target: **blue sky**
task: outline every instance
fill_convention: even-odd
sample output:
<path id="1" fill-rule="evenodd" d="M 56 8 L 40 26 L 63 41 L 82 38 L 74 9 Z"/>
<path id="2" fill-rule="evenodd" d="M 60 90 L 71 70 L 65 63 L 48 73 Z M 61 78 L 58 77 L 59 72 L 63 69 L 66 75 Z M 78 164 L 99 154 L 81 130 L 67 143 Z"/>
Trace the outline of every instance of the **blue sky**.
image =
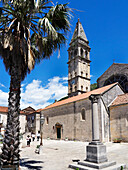
<path id="1" fill-rule="evenodd" d="M 59 99 L 67 94 L 67 85 L 68 65 L 67 67 L 68 55 L 67 50 L 69 46 L 70 41 L 74 31 L 76 23 L 79 17 L 82 24 L 90 45 L 91 49 L 90 58 L 91 56 L 91 83 L 95 83 L 97 79 L 113 62 L 114 59 L 116 63 L 128 63 L 128 0 L 89 0 L 91 1 L 85 0 L 67 0 L 58 0 L 59 3 L 65 3 L 69 2 L 69 7 L 80 10 L 81 11 L 74 10 L 74 16 L 71 22 L 71 32 L 67 36 L 67 44 L 61 48 L 60 54 L 60 58 L 58 60 L 58 52 L 56 52 L 51 56 L 50 60 L 43 60 L 40 64 L 36 65 L 35 69 L 30 73 L 22 83 L 21 98 L 21 108 L 24 108 L 30 105 L 31 106 L 37 109 L 42 108 L 51 103 L 56 99 Z M 7 101 L 10 82 L 10 78 L 8 74 L 5 70 L 2 60 L 0 60 L 0 106 L 7 106 Z M 52 2 L 56 2 L 55 0 Z"/>

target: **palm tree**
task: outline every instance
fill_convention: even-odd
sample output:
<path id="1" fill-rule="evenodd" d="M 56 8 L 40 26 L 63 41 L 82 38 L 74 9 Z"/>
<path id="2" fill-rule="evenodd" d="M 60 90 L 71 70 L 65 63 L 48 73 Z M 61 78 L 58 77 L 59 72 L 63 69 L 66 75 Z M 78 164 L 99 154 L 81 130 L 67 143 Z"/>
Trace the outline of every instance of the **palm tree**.
<path id="1" fill-rule="evenodd" d="M 54 5 L 53 2 L 45 0 L 1 0 L 0 11 L 0 56 L 3 60 L 6 70 L 9 74 L 11 78 L 10 85 L 10 89 L 8 103 L 8 108 L 7 125 L 3 144 L 1 160 L 3 165 L 19 165 L 19 132 L 20 128 L 19 128 L 20 98 L 20 91 L 21 83 L 24 79 L 27 74 L 34 68 L 35 64 L 41 61 L 42 59 L 49 58 L 52 53 L 57 49 L 60 49 L 61 45 L 65 43 L 66 39 L 66 33 L 70 30 L 70 25 L 71 9 L 67 5 L 69 4 L 58 4 Z"/>

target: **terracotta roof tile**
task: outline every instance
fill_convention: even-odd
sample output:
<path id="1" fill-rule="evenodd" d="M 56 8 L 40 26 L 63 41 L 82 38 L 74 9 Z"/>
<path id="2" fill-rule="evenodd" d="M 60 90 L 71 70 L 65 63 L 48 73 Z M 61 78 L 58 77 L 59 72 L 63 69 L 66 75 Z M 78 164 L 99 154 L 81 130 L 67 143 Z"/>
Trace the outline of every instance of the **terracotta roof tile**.
<path id="1" fill-rule="evenodd" d="M 35 111 L 38 112 L 39 112 L 43 109 L 39 109 L 37 110 Z"/>
<path id="2" fill-rule="evenodd" d="M 0 106 L 0 112 L 8 112 L 8 107 L 6 107 Z"/>
<path id="3" fill-rule="evenodd" d="M 93 90 L 86 93 L 81 94 L 76 96 L 71 97 L 67 99 L 56 102 L 48 106 L 41 110 L 51 109 L 49 108 L 55 107 L 69 103 L 71 103 L 75 101 L 82 100 L 87 98 L 92 94 L 102 94 L 109 89 L 119 83 L 113 83 L 113 84 L 106 86 Z"/>
<path id="4" fill-rule="evenodd" d="M 128 104 L 128 93 L 120 95 L 114 100 L 114 102 L 110 105 L 113 106 L 124 104 Z"/>
<path id="5" fill-rule="evenodd" d="M 8 107 L 0 106 L 0 112 L 5 113 L 9 112 L 8 111 Z M 20 111 L 20 114 L 26 114 L 22 111 Z"/>

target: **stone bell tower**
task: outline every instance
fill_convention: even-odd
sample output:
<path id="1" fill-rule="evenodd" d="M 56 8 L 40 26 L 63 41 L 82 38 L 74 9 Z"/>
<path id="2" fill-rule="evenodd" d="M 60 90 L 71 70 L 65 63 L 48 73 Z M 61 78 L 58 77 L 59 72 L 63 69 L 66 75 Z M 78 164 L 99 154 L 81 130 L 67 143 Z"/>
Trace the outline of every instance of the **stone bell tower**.
<path id="1" fill-rule="evenodd" d="M 68 60 L 68 96 L 70 97 L 78 95 L 90 91 L 90 53 L 89 41 L 88 41 L 81 23 L 80 22 L 78 18 L 78 22 L 76 24 L 75 30 L 73 36 L 71 40 L 70 46 L 68 50 L 69 59 Z"/>

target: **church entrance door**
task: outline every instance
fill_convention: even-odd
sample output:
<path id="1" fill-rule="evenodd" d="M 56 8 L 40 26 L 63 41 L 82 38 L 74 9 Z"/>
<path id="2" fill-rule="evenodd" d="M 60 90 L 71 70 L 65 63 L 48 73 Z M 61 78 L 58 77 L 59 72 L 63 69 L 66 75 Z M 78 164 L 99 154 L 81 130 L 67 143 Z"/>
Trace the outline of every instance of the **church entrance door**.
<path id="1" fill-rule="evenodd" d="M 61 139 L 61 127 L 57 127 L 57 139 Z"/>
<path id="2" fill-rule="evenodd" d="M 56 135 L 57 139 L 61 139 L 62 133 L 61 135 L 62 129 L 62 125 L 58 123 L 57 122 L 55 126 L 56 128 Z"/>

